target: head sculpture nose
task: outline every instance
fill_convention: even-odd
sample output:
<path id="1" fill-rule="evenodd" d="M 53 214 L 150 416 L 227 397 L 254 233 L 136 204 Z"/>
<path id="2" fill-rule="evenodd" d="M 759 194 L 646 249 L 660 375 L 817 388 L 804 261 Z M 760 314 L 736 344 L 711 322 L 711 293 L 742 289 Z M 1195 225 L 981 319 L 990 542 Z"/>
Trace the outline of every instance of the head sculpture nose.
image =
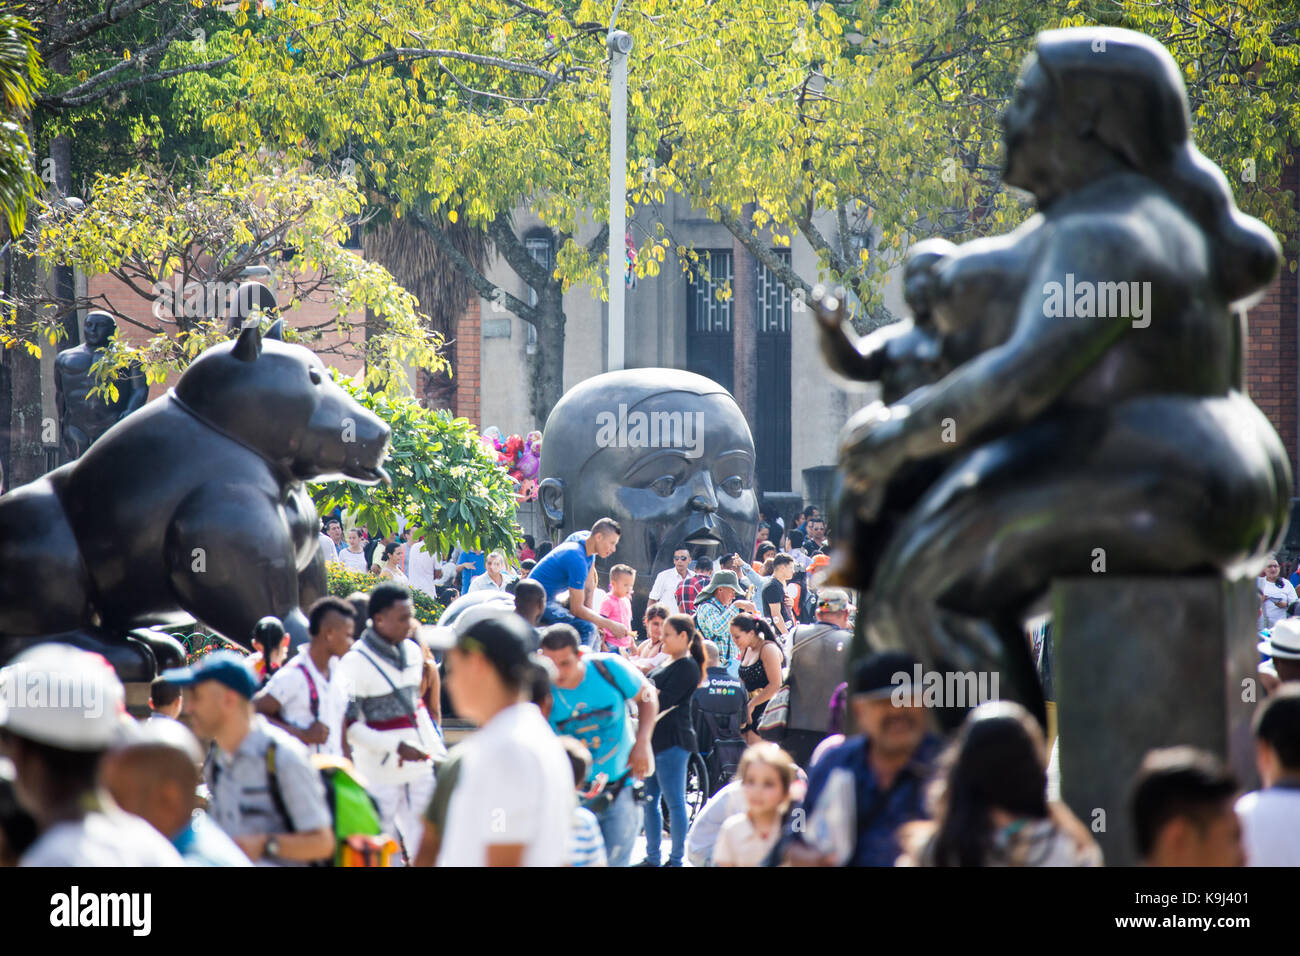
<path id="1" fill-rule="evenodd" d="M 690 500 L 691 510 L 709 513 L 717 512 L 718 504 L 711 477 L 707 471 L 700 471 L 692 483 L 692 496 Z"/>

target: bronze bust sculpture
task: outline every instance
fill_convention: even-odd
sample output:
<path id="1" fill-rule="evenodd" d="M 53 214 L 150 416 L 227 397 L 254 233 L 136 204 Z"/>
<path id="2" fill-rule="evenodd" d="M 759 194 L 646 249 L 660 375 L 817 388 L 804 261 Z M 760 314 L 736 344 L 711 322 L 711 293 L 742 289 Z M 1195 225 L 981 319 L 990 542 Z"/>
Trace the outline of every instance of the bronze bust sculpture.
<path id="1" fill-rule="evenodd" d="M 672 565 L 673 550 L 687 546 L 694 556 L 718 557 L 733 551 L 748 559 L 753 550 L 759 516 L 754 480 L 755 451 L 748 423 L 733 397 L 719 383 L 684 370 L 655 368 L 608 372 L 582 381 L 568 391 L 556 405 L 545 426 L 540 467 L 539 500 L 549 529 L 560 539 L 608 515 L 620 522 L 623 531 L 616 553 L 597 567 L 623 563 L 637 569 L 634 609 L 639 612 L 656 574 Z"/>
<path id="2" fill-rule="evenodd" d="M 84 324 L 84 343 L 59 353 L 55 360 L 54 374 L 61 441 L 65 462 L 80 457 L 90 445 L 112 426 L 142 406 L 147 399 L 148 389 L 142 367 L 133 363 L 127 372 L 118 375 L 114 381 L 119 393 L 115 401 L 87 394 L 96 385 L 90 369 L 100 357 L 116 330 L 116 322 L 108 312 L 96 310 L 87 313 Z"/>
<path id="3" fill-rule="evenodd" d="M 866 634 L 877 645 L 908 646 L 936 668 L 999 671 L 1004 690 L 1042 715 L 1042 699 L 1020 625 L 1024 614 L 1056 578 L 1106 571 L 1117 576 L 1251 573 L 1284 534 L 1293 479 L 1283 445 L 1269 422 L 1243 392 L 1244 305 L 1273 279 L 1280 265 L 1280 246 L 1265 225 L 1238 212 L 1224 174 L 1192 145 L 1186 96 L 1178 66 L 1162 45 L 1140 34 L 1118 29 L 1077 28 L 1044 32 L 1023 65 L 1012 102 L 1004 113 L 1004 181 L 1034 195 L 1039 211 L 1011 233 L 951 247 L 930 267 L 925 298 L 948 372 L 889 405 L 877 402 L 853 416 L 842 435 L 843 509 L 858 539 L 838 572 L 843 582 L 870 592 Z M 828 350 L 846 357 L 841 303 L 826 298 L 816 304 Z"/>

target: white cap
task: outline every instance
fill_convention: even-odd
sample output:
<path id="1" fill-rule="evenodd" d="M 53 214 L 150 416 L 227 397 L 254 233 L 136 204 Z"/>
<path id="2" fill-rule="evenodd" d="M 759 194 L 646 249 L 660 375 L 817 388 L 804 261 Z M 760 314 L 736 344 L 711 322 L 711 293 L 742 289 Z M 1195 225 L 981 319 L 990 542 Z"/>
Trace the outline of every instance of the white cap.
<path id="1" fill-rule="evenodd" d="M 44 643 L 22 652 L 0 671 L 0 727 L 17 736 L 51 746 L 74 751 L 90 751 L 106 749 L 119 737 L 125 707 L 124 688 L 110 664 L 101 656 L 66 644 Z"/>

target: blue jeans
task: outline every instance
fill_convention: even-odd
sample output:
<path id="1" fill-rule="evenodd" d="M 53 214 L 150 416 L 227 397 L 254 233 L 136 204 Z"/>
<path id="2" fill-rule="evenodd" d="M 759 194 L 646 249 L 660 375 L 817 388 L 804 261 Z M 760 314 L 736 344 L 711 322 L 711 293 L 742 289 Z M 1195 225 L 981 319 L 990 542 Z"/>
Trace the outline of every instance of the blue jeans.
<path id="1" fill-rule="evenodd" d="M 628 867 L 637 833 L 637 819 L 635 795 L 630 781 L 623 788 L 610 806 L 602 813 L 597 818 L 605 845 L 607 860 L 610 867 Z"/>
<path id="2" fill-rule="evenodd" d="M 591 622 L 575 617 L 567 608 L 554 602 L 548 602 L 539 620 L 539 626 L 561 623 L 570 625 L 577 630 L 581 643 L 586 646 L 591 647 L 595 645 L 599 636 L 596 627 Z"/>
<path id="3" fill-rule="evenodd" d="M 671 830 L 672 846 L 668 862 L 668 866 L 682 866 L 688 824 L 685 799 L 686 773 L 690 752 L 683 747 L 677 746 L 655 753 L 655 773 L 645 781 L 647 799 L 643 809 L 647 848 L 647 860 L 655 864 L 659 863 L 663 823 L 660 805 L 660 796 L 667 803 Z"/>

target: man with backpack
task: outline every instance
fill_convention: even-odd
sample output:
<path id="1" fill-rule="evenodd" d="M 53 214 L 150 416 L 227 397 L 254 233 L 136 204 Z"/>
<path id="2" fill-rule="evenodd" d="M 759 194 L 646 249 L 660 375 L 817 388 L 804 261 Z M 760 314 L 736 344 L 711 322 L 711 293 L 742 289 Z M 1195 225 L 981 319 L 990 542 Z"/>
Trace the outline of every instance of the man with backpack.
<path id="1" fill-rule="evenodd" d="M 713 641 L 702 641 L 707 667 L 704 682 L 694 693 L 693 704 L 699 753 L 703 756 L 709 775 L 709 793 L 710 797 L 728 783 L 734 775 L 747 745 L 740 730 L 747 720 L 748 693 L 743 683 L 721 665 L 719 648 Z"/>
<path id="2" fill-rule="evenodd" d="M 634 795 L 633 779 L 645 779 L 653 770 L 651 738 L 658 712 L 658 699 L 654 688 L 629 661 L 617 654 L 581 653 L 578 632 L 568 624 L 555 624 L 544 629 L 540 649 L 556 668 L 552 683 L 552 705 L 548 720 L 557 734 L 576 737 L 590 749 L 593 761 L 585 805 L 598 817 L 610 867 L 628 867 L 640 822 Z M 632 732 L 627 711 L 628 702 L 634 702 L 637 718 L 637 732 Z"/>
<path id="3" fill-rule="evenodd" d="M 271 722 L 299 740 L 313 753 L 344 757 L 343 736 L 343 721 L 348 702 L 348 692 L 342 687 L 334 660 L 343 656 L 353 646 L 354 608 L 340 597 L 326 596 L 316 601 L 308 610 L 309 643 L 300 646 L 296 655 L 287 665 L 278 669 L 254 700 L 254 708 Z"/>
<path id="4" fill-rule="evenodd" d="M 419 846 L 423 826 L 422 816 L 434 789 L 434 773 L 431 757 L 441 741 L 426 739 L 428 732 L 421 729 L 417 709 L 425 666 L 425 653 L 412 637 L 413 607 L 409 590 L 400 583 L 385 580 L 370 592 L 368 610 L 370 624 L 336 666 L 350 697 L 344 721 L 344 735 L 358 771 L 379 805 L 384 832 L 398 836 L 408 863 Z"/>
<path id="5" fill-rule="evenodd" d="M 191 667 L 166 671 L 163 675 L 173 685 L 193 688 L 184 701 L 197 735 L 214 741 L 203 773 L 210 795 L 209 814 L 257 866 L 301 866 L 333 857 L 335 841 L 324 785 L 301 743 L 254 712 L 252 699 L 258 688 L 258 679 L 237 652 L 218 650 Z"/>
<path id="6" fill-rule="evenodd" d="M 790 633 L 790 654 L 785 689 L 788 695 L 788 715 L 784 725 L 759 732 L 765 739 L 777 742 L 806 772 L 814 749 L 828 734 L 829 704 L 836 687 L 845 680 L 847 660 L 852 634 L 848 629 L 849 603 L 847 592 L 839 589 L 826 589 L 820 596 L 816 609 L 816 623 L 799 625 Z"/>

